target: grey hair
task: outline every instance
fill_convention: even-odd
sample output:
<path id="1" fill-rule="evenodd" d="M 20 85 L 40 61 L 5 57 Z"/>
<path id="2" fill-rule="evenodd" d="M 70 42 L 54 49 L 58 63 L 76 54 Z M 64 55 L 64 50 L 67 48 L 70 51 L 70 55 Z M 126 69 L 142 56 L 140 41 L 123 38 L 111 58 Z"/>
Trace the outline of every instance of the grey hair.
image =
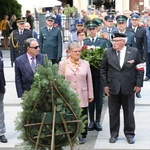
<path id="1" fill-rule="evenodd" d="M 69 50 L 73 50 L 75 48 L 80 48 L 81 49 L 82 48 L 80 44 L 76 42 L 72 42 L 74 43 L 71 43 L 68 47 Z"/>
<path id="2" fill-rule="evenodd" d="M 25 47 L 27 50 L 28 46 L 29 48 L 32 41 L 37 41 L 37 39 L 33 38 L 29 38 L 25 41 L 24 45 L 25 43 Z"/>

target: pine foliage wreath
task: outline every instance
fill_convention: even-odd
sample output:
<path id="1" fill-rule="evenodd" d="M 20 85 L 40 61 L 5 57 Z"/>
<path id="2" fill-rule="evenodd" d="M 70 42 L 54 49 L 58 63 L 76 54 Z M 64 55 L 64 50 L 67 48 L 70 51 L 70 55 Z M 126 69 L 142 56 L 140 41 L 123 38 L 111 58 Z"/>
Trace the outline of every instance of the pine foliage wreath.
<path id="1" fill-rule="evenodd" d="M 23 111 L 19 113 L 15 121 L 16 125 L 16 130 L 21 132 L 20 137 L 26 143 L 24 147 L 29 147 L 26 149 L 34 149 L 36 143 L 36 139 L 39 131 L 39 127 L 42 119 L 42 114 L 45 112 L 52 112 L 56 105 L 56 121 L 54 133 L 55 137 L 54 144 L 56 150 L 62 149 L 62 147 L 69 145 L 66 134 L 65 133 L 63 124 L 60 121 L 58 116 L 60 112 L 64 117 L 71 114 L 72 117 L 66 119 L 68 131 L 73 145 L 77 142 L 76 137 L 81 135 L 79 134 L 84 131 L 84 127 L 86 122 L 85 120 L 86 116 L 81 117 L 82 110 L 79 106 L 79 101 L 78 97 L 69 87 L 69 82 L 65 81 L 63 75 L 58 75 L 58 65 L 52 65 L 48 60 L 46 55 L 45 58 L 45 66 L 37 65 L 36 71 L 34 75 L 34 82 L 32 85 L 30 90 L 25 92 L 23 95 L 22 107 Z M 43 149 L 46 147 L 50 148 L 51 144 L 52 136 L 52 121 L 43 125 L 39 140 L 38 149 Z M 78 120 L 81 122 L 79 123 L 75 121 L 72 120 Z"/>

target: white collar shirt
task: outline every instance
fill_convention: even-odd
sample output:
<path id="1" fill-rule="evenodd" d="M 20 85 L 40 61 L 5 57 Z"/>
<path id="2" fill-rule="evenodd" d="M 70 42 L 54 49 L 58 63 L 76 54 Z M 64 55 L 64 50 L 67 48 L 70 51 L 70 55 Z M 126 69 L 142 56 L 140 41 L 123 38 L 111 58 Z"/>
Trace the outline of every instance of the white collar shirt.
<path id="1" fill-rule="evenodd" d="M 126 47 L 125 45 L 121 51 L 120 49 L 120 66 L 122 69 L 122 67 L 124 63 L 126 52 Z M 116 52 L 117 52 L 117 51 L 116 50 Z"/>

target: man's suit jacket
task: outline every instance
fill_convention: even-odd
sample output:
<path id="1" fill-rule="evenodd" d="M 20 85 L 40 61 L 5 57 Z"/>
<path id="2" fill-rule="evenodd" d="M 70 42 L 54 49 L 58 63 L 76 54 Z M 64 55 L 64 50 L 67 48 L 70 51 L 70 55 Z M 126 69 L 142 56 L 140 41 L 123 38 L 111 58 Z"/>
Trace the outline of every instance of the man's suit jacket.
<path id="1" fill-rule="evenodd" d="M 3 60 L 2 52 L 0 50 L 0 93 L 4 94 L 5 92 L 5 86 L 6 84 L 4 75 L 4 71 L 3 67 L 4 69 Z"/>
<path id="2" fill-rule="evenodd" d="M 146 32 L 145 28 L 138 26 L 136 32 L 133 31 L 132 27 L 127 28 L 127 30 L 129 30 L 135 34 L 135 40 L 137 48 L 141 54 L 142 52 L 143 54 L 144 55 L 140 57 L 143 59 L 143 56 L 144 58 L 147 50 L 147 41 Z"/>
<path id="3" fill-rule="evenodd" d="M 50 59 L 57 59 L 62 57 L 62 37 L 61 30 L 58 28 L 53 27 L 51 31 L 50 30 L 49 32 L 47 27 L 43 27 L 42 29 L 41 27 L 39 41 L 41 53 L 46 54 L 47 54 L 49 60 Z"/>
<path id="4" fill-rule="evenodd" d="M 30 90 L 31 86 L 33 82 L 33 80 L 34 74 L 28 59 L 27 54 L 24 54 L 20 56 L 16 59 L 15 64 L 15 80 L 16 88 L 18 96 L 18 97 L 22 97 L 22 95 L 27 89 L 27 91 Z M 36 64 L 39 64 L 44 65 L 44 55 L 42 54 L 38 54 L 36 57 Z"/>
<path id="5" fill-rule="evenodd" d="M 93 89 L 91 73 L 90 67 L 88 62 L 84 60 L 80 59 L 79 62 L 79 66 L 77 71 L 75 72 L 71 62 L 69 58 L 65 60 L 60 62 L 59 65 L 59 74 L 63 74 L 65 75 L 65 79 L 71 83 L 70 86 L 74 92 L 78 94 L 80 100 L 80 107 L 88 107 L 88 98 L 93 98 Z"/>
<path id="6" fill-rule="evenodd" d="M 143 85 L 143 77 L 144 71 L 137 71 L 136 69 L 136 65 L 141 63 L 141 60 L 140 55 L 137 49 L 132 47 L 127 47 L 126 50 L 125 59 L 122 68 L 120 66 L 117 58 L 116 51 L 112 48 L 108 48 L 110 49 L 106 50 L 103 60 L 101 64 L 101 74 L 102 84 L 104 87 L 108 86 L 111 94 L 117 95 L 120 91 L 121 89 L 122 94 L 125 95 L 131 95 L 133 92 L 135 86 L 142 87 Z"/>
<path id="7" fill-rule="evenodd" d="M 21 36 L 18 29 L 14 30 L 13 30 L 10 37 L 10 53 L 11 61 L 15 61 L 16 58 L 21 55 L 26 53 L 26 49 L 24 43 L 26 39 L 33 37 L 32 32 L 31 30 L 24 29 L 23 33 Z M 12 45 L 15 44 L 15 46 L 18 42 L 18 47 L 16 48 Z"/>

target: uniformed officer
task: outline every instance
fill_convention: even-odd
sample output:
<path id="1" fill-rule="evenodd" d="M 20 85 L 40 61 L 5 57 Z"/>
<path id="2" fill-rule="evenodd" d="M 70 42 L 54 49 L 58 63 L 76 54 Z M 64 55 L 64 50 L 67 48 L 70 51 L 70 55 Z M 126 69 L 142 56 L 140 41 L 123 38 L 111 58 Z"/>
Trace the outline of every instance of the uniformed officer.
<path id="1" fill-rule="evenodd" d="M 121 33 L 125 34 L 127 36 L 127 40 L 126 45 L 127 46 L 135 47 L 136 49 L 135 37 L 134 33 L 128 30 L 126 30 L 127 26 L 127 20 L 128 18 L 124 15 L 120 15 L 116 17 L 117 24 L 118 32 Z"/>
<path id="2" fill-rule="evenodd" d="M 148 48 L 147 39 L 146 33 L 146 29 L 140 26 L 139 27 L 140 17 L 138 14 L 135 13 L 131 15 L 131 20 L 132 26 L 127 28 L 129 29 L 127 30 L 129 30 L 135 34 L 135 40 L 137 48 L 140 53 L 141 58 L 143 62 L 145 61 L 146 57 L 146 52 Z M 141 98 L 141 95 L 139 91 L 137 94 L 136 92 L 136 97 Z"/>
<path id="3" fill-rule="evenodd" d="M 13 63 L 17 57 L 25 53 L 26 53 L 26 49 L 24 44 L 25 40 L 32 37 L 32 31 L 29 30 L 24 28 L 25 18 L 18 18 L 16 22 L 18 27 L 18 29 L 13 30 L 10 37 L 10 50 L 11 64 L 13 67 Z"/>
<path id="4" fill-rule="evenodd" d="M 59 63 L 60 59 L 61 61 L 62 55 L 62 34 L 60 29 L 55 27 L 54 26 L 54 21 L 56 16 L 55 15 L 51 13 L 52 14 L 48 14 L 45 16 L 46 20 L 46 24 L 47 26 L 40 29 L 40 33 L 39 38 L 40 49 L 41 53 L 46 54 L 47 54 L 49 60 L 50 59 L 52 62 L 52 64 Z"/>
<path id="5" fill-rule="evenodd" d="M 112 33 L 116 31 L 117 31 L 117 27 L 114 26 L 114 17 L 115 19 L 114 15 L 107 15 L 107 17 L 106 15 L 104 19 L 105 21 L 105 27 L 102 28 L 102 32 L 107 33 L 108 33 L 109 37 L 108 35 L 108 40 L 112 39 L 110 38 Z"/>
<path id="6" fill-rule="evenodd" d="M 70 32 L 68 44 L 69 45 L 73 42 L 78 42 L 77 31 L 83 29 L 84 29 L 84 20 L 82 19 L 76 19 L 75 21 L 76 27 L 76 31 L 75 31 L 71 33 Z"/>
<path id="7" fill-rule="evenodd" d="M 89 105 L 89 113 L 90 123 L 88 127 L 88 130 L 91 131 L 95 129 L 98 131 L 101 131 L 102 129 L 100 122 L 101 115 L 103 103 L 103 88 L 100 81 L 100 69 L 98 69 L 92 66 L 90 66 L 91 68 L 92 77 L 93 85 L 94 95 L 94 99 Z M 89 37 L 84 40 L 84 45 L 92 46 L 93 45 L 99 47 L 105 48 L 106 46 L 107 41 L 105 39 L 97 37 L 97 28 L 98 24 L 97 21 L 93 20 L 90 20 L 86 22 L 85 25 L 87 29 L 87 31 L 89 35 Z M 96 116 L 94 119 L 95 113 L 95 107 L 96 109 Z"/>

